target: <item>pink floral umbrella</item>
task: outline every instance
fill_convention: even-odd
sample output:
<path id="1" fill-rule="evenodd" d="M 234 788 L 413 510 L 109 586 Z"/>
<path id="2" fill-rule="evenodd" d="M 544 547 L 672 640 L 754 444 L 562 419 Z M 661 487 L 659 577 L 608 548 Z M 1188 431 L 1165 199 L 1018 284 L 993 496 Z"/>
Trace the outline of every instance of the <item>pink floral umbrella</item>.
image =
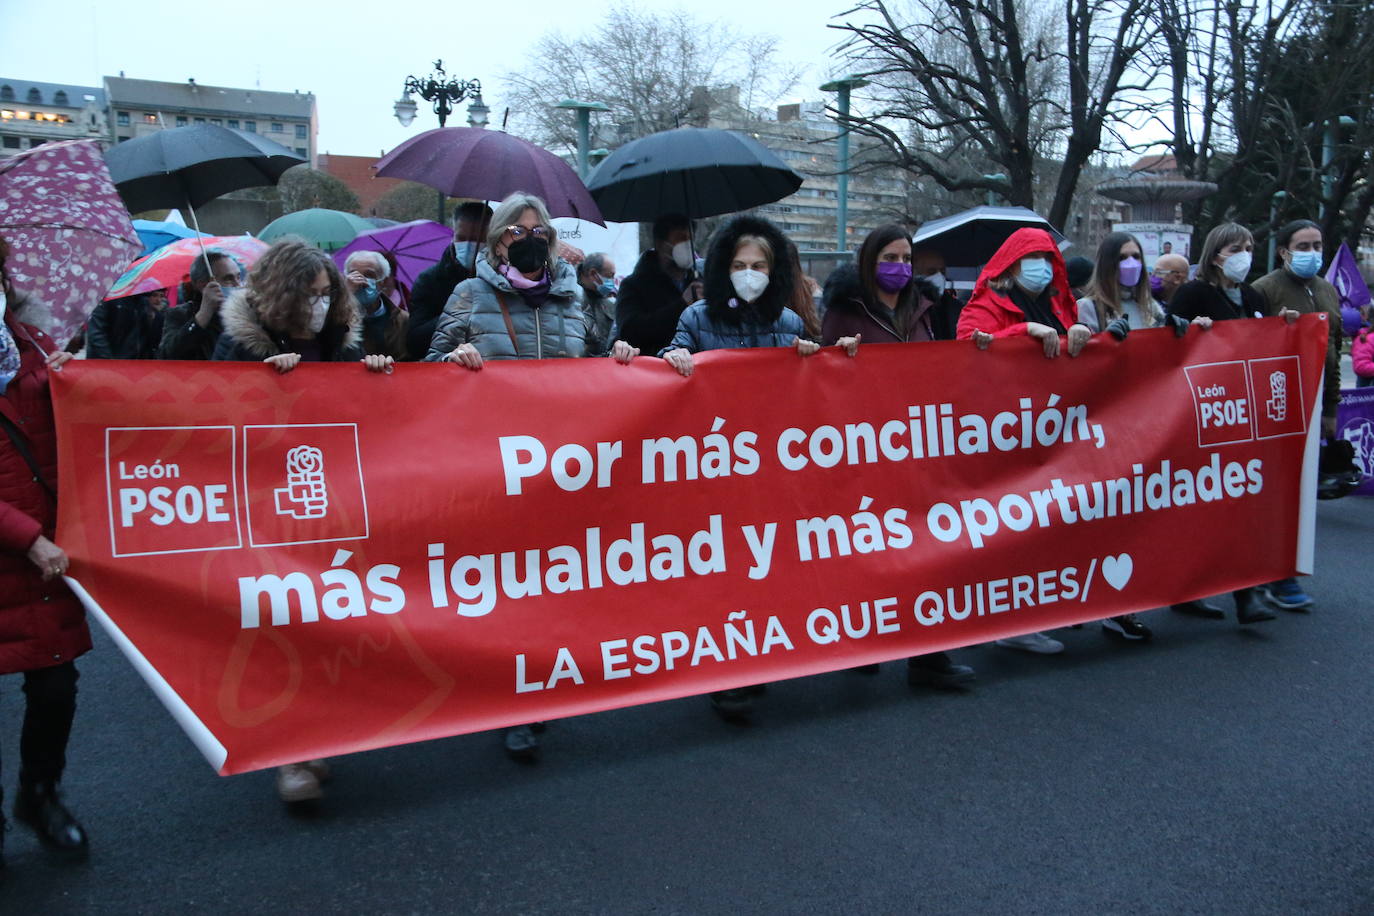
<path id="1" fill-rule="evenodd" d="M 64 344 L 78 331 L 113 281 L 143 249 L 126 210 L 113 184 L 98 143 L 89 139 L 44 144 L 0 161 L 0 233 L 12 247 L 6 270 L 15 289 L 45 303 L 52 312 L 48 334 Z"/>

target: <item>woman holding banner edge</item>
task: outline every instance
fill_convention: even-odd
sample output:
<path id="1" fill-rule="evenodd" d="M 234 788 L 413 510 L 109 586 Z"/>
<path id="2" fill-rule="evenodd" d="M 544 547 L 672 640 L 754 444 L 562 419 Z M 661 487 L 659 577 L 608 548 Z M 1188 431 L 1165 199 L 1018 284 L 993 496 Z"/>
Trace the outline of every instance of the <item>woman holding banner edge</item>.
<path id="1" fill-rule="evenodd" d="M 1057 358 L 1064 348 L 1070 357 L 1078 356 L 1093 331 L 1079 320 L 1076 303 L 1069 287 L 1064 259 L 1049 233 L 1041 229 L 1020 228 L 1007 239 L 979 275 L 972 295 L 959 316 L 956 335 L 958 340 L 971 340 L 979 350 L 987 350 L 996 338 L 1027 336 L 1039 341 L 1046 358 Z M 997 640 L 999 646 L 1039 654 L 1058 654 L 1064 650 L 1064 644 L 1039 631 Z M 1067 347 L 1061 347 L 1061 335 L 1067 339 Z"/>
<path id="2" fill-rule="evenodd" d="M 9 245 L 0 237 L 0 432 L 0 550 L 0 674 L 23 673 L 26 704 L 20 747 L 19 789 L 14 808 L 15 818 L 34 829 L 42 843 L 73 859 L 86 855 L 89 840 L 84 829 L 62 803 L 58 787 L 65 767 L 65 753 L 75 712 L 78 674 L 73 660 L 92 648 L 83 607 L 61 578 L 69 566 L 66 553 L 55 543 L 57 459 L 55 422 L 47 374 L 72 359 L 37 327 L 19 320 L 20 305 L 31 319 L 38 303 L 21 302 L 4 267 Z M 0 814 L 0 865 L 3 869 L 3 818 Z"/>
<path id="3" fill-rule="evenodd" d="M 596 332 L 583 309 L 576 269 L 558 254 L 558 235 L 543 199 L 518 191 L 500 203 L 491 216 L 483 257 L 477 261 L 474 276 L 457 284 L 437 322 L 426 362 L 451 362 L 472 371 L 480 371 L 485 361 L 579 357 L 590 354 Z M 511 727 L 504 734 L 504 747 L 510 758 L 527 763 L 537 757 L 543 722 Z"/>
<path id="4" fill-rule="evenodd" d="M 950 331 L 937 320 L 936 306 L 943 292 L 913 274 L 910 232 L 901 224 L 891 223 L 875 228 L 863 239 L 854 264 L 842 264 L 828 278 L 823 292 L 824 312 L 821 337 L 824 345 L 838 344 L 847 338 L 875 343 L 904 343 L 936 340 Z M 952 689 L 966 686 L 977 677 L 972 667 L 954 662 L 946 652 L 935 652 L 907 659 L 908 685 Z M 862 673 L 876 673 L 880 667 L 876 664 L 853 669 Z"/>
<path id="5" fill-rule="evenodd" d="M 293 370 L 302 362 L 360 361 L 372 372 L 391 372 L 394 361 L 390 355 L 362 355 L 362 314 L 332 258 L 319 249 L 297 239 L 286 238 L 273 244 L 252 267 L 246 285 L 235 290 L 221 310 L 223 330 L 216 344 L 212 359 L 224 361 L 261 361 L 283 374 Z M 332 775 L 327 760 L 319 759 L 277 767 L 276 788 L 280 799 L 289 805 L 315 801 L 323 796 L 322 786 Z"/>

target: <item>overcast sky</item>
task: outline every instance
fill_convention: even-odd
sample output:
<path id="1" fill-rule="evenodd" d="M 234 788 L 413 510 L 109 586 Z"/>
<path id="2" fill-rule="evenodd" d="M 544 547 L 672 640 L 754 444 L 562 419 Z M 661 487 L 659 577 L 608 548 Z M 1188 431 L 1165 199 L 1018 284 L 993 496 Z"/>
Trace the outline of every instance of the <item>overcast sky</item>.
<path id="1" fill-rule="evenodd" d="M 438 123 L 431 110 L 423 109 L 410 129 L 400 128 L 391 110 L 407 75 L 424 76 L 439 57 L 452 77 L 481 79 L 493 123 L 500 122 L 502 75 L 517 69 L 546 71 L 548 80 L 557 81 L 560 62 L 523 57 L 547 29 L 580 35 L 600 4 L 552 0 L 518 0 L 506 3 L 422 0 L 324 4 L 275 0 L 240 0 L 227 4 L 192 4 L 162 0 L 71 0 L 65 3 L 0 0 L 0 77 L 96 86 L 106 74 L 177 82 L 192 78 L 209 85 L 315 92 L 319 111 L 319 151 L 373 156 Z M 793 100 L 822 98 L 816 87 L 833 72 L 832 48 L 841 34 L 825 27 L 831 16 L 851 8 L 844 0 L 792 0 L 785 4 L 714 0 L 695 0 L 687 6 L 698 18 L 737 25 L 742 32 L 777 34 L 786 59 L 811 66 Z M 674 9 L 684 4 L 655 0 L 640 0 L 639 9 Z M 462 126 L 466 111 L 454 119 Z"/>

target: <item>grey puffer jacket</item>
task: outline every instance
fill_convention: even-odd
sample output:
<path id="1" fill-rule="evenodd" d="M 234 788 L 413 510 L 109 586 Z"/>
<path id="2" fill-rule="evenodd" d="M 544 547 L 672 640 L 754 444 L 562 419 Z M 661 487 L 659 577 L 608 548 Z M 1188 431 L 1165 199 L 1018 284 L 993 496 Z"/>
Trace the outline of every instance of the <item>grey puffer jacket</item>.
<path id="1" fill-rule="evenodd" d="M 593 332 L 583 308 L 575 268 L 563 260 L 558 261 L 547 299 L 539 308 L 532 307 L 486 259 L 478 260 L 475 277 L 464 281 L 455 288 L 440 317 L 425 361 L 442 361 L 462 343 L 472 343 L 485 360 L 580 357 L 593 352 L 590 340 Z M 502 311 L 503 299 L 510 317 L 509 329 Z"/>

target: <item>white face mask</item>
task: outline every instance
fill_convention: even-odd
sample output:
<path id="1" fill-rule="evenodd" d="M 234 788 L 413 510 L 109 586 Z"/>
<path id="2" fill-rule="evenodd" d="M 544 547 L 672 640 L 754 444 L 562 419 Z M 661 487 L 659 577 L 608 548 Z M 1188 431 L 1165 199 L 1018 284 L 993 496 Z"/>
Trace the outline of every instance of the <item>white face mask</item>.
<path id="1" fill-rule="evenodd" d="M 672 258 L 675 264 L 680 268 L 684 270 L 692 269 L 695 261 L 690 241 L 683 241 L 673 246 L 672 251 Z"/>
<path id="2" fill-rule="evenodd" d="M 747 269 L 731 272 L 730 277 L 738 297 L 744 302 L 751 303 L 757 299 L 767 287 L 769 282 L 769 275 L 760 271 Z"/>
<path id="3" fill-rule="evenodd" d="M 2 287 L 0 289 L 0 322 L 3 322 L 7 308 L 7 296 Z"/>
<path id="4" fill-rule="evenodd" d="M 1226 277 L 1236 283 L 1242 282 L 1249 274 L 1252 264 L 1252 253 L 1243 251 L 1231 255 L 1224 260 L 1221 266 L 1222 270 Z"/>
<path id="5" fill-rule="evenodd" d="M 934 286 L 936 290 L 943 292 L 946 288 L 947 282 L 943 273 L 937 272 L 926 277 L 925 279 Z"/>
<path id="6" fill-rule="evenodd" d="M 312 297 L 310 301 L 311 311 L 308 327 L 311 334 L 319 334 L 323 329 L 331 301 L 329 295 Z"/>
<path id="7" fill-rule="evenodd" d="M 458 263 L 465 267 L 470 268 L 474 265 L 478 249 L 478 243 L 474 241 L 458 241 L 453 243 L 454 252 Z"/>

